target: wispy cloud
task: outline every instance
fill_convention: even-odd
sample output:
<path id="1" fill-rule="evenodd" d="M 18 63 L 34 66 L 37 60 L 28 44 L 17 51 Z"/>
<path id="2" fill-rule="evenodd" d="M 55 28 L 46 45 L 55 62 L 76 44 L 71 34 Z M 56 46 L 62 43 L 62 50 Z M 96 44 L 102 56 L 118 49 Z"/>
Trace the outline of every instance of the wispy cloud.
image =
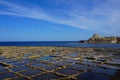
<path id="1" fill-rule="evenodd" d="M 57 18 L 57 17 L 53 15 L 49 15 L 48 13 L 44 12 L 45 11 L 39 8 L 36 9 L 27 7 L 25 5 L 24 7 L 16 4 L 8 3 L 10 2 L 1 1 L 0 3 L 4 5 L 4 6 L 8 6 L 8 10 L 2 11 L 0 11 L 0 14 L 15 15 L 16 16 L 25 17 L 37 19 L 47 20 L 48 21 L 57 23 L 62 24 L 70 25 L 75 27 L 84 28 L 84 29 L 87 27 L 83 26 L 85 27 L 79 25 L 79 22 L 78 24 L 76 19 L 74 20 L 70 19 L 72 20 L 66 19 L 67 20 Z"/>
<path id="2" fill-rule="evenodd" d="M 61 9 L 59 10 L 55 10 L 53 15 L 51 12 L 53 11 L 50 12 L 45 10 L 41 8 L 40 7 L 40 6 L 36 8 L 36 7 L 21 6 L 21 5 L 17 3 L 13 3 L 5 1 L 0 1 L 0 4 L 8 8 L 3 8 L 0 12 L 0 14 L 11 15 L 22 17 L 32 18 L 35 19 L 39 19 L 49 21 L 55 23 L 68 25 L 79 28 L 84 29 L 90 30 L 95 32 L 96 31 L 100 33 L 110 34 L 115 35 L 115 34 L 120 35 L 119 31 L 120 29 L 120 14 L 119 16 L 120 10 L 120 1 L 118 0 L 107 0 L 99 3 L 99 0 L 98 1 L 98 3 L 94 3 L 89 9 L 89 6 L 86 4 L 84 3 L 87 3 L 82 1 L 90 1 L 88 0 L 70 0 L 69 2 L 66 0 L 56 0 L 56 4 L 63 4 L 60 6 L 65 5 L 70 8 L 63 11 L 65 11 L 64 13 Z M 91 1 L 92 4 L 92 1 L 96 1 L 94 0 Z M 64 9 L 63 7 L 62 9 Z M 82 4 L 83 3 L 85 4 Z"/>

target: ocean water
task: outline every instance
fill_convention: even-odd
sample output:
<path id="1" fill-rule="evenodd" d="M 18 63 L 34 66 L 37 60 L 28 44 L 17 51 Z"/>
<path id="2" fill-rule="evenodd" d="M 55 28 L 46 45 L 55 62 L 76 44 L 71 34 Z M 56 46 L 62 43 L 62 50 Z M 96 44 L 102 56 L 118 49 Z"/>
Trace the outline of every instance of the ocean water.
<path id="1" fill-rule="evenodd" d="M 51 46 L 64 47 L 87 47 L 90 48 L 88 47 L 101 48 L 120 48 L 120 44 L 93 44 L 85 43 L 81 43 L 77 41 L 43 41 L 41 42 L 0 42 L 0 46 Z"/>

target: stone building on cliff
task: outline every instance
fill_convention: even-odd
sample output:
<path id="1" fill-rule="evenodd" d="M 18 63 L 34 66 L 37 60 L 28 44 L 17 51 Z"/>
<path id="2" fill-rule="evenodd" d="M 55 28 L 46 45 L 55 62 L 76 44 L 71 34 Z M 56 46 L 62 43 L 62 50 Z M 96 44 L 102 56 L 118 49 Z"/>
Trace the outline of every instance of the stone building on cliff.
<path id="1" fill-rule="evenodd" d="M 96 43 L 94 44 L 101 43 L 120 43 L 120 37 L 114 37 L 116 36 L 108 37 L 102 37 L 97 34 L 94 34 L 93 37 L 88 40 L 88 43 Z"/>

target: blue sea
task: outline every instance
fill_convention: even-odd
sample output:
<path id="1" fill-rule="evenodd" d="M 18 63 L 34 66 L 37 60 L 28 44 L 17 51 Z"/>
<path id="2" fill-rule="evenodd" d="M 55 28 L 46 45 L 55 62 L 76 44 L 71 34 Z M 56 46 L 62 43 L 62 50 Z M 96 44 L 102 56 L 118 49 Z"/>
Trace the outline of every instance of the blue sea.
<path id="1" fill-rule="evenodd" d="M 85 43 L 81 43 L 77 41 L 42 41 L 40 42 L 0 42 L 0 46 L 51 46 L 55 47 L 53 46 L 62 47 L 83 47 L 90 48 L 88 47 L 97 48 L 120 48 L 120 44 L 93 44 Z"/>

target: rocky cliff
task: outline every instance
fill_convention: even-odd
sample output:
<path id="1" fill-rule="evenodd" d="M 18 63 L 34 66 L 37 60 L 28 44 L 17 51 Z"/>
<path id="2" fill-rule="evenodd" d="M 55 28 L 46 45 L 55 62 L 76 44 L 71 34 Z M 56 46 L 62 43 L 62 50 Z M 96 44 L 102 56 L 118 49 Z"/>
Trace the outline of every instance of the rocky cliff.
<path id="1" fill-rule="evenodd" d="M 97 34 L 94 34 L 93 37 L 91 37 L 88 41 L 88 43 L 96 43 L 94 44 L 101 43 L 120 43 L 120 37 L 113 36 L 111 37 L 102 37 Z"/>

